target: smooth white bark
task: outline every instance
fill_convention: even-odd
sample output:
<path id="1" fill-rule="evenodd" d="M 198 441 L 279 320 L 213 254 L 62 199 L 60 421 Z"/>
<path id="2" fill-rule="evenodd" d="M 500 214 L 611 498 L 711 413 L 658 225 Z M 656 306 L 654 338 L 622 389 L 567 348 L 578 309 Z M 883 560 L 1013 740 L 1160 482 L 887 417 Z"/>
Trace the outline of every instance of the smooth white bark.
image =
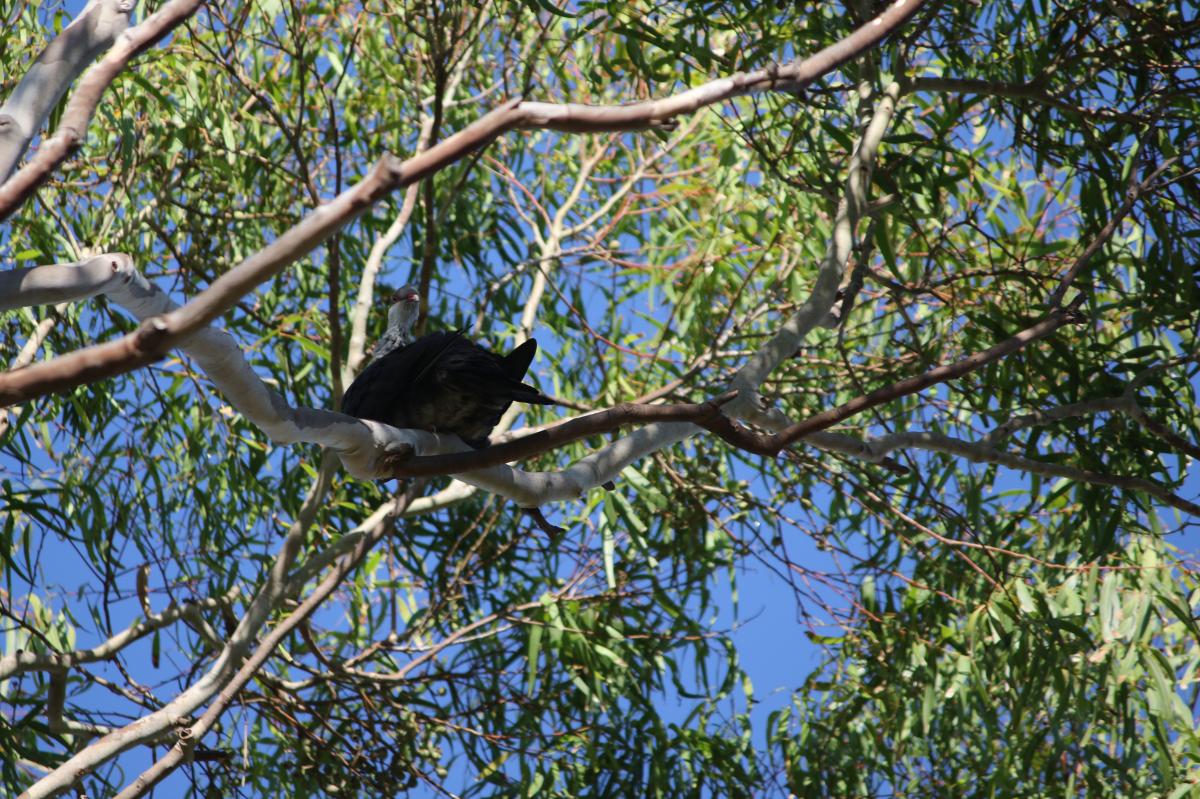
<path id="1" fill-rule="evenodd" d="M 81 12 L 43 51 L 29 68 L 18 85 L 0 107 L 0 184 L 12 173 L 32 140 L 45 122 L 51 111 L 74 81 L 92 61 L 112 44 L 129 25 L 129 18 L 135 4 L 133 0 L 90 0 Z"/>
<path id="2" fill-rule="evenodd" d="M 327 446 L 337 454 L 351 475 L 362 478 L 385 476 L 385 456 L 410 446 L 415 456 L 467 450 L 457 437 L 396 428 L 319 409 L 294 408 L 255 374 L 231 335 L 207 326 L 182 338 L 179 346 L 198 364 L 236 410 L 278 444 L 306 442 Z M 894 111 L 898 88 L 894 83 L 885 93 L 868 122 L 852 161 L 845 197 L 835 222 L 833 238 L 811 295 L 777 335 L 754 356 L 735 378 L 735 387 L 748 390 L 728 409 L 731 415 L 771 427 L 785 424 L 758 401 L 757 386 L 829 312 L 853 242 L 853 230 L 867 199 L 870 166 Z M 588 490 L 616 478 L 625 465 L 698 432 L 700 427 L 679 423 L 658 423 L 639 429 L 558 472 L 527 472 L 507 465 L 457 475 L 462 482 L 512 499 L 525 508 L 579 497 Z M 12 291 L 4 293 L 13 307 L 43 302 L 50 296 L 60 299 L 81 298 L 103 292 L 140 320 L 170 313 L 179 307 L 126 262 L 110 261 L 113 274 L 103 275 L 104 262 L 91 259 L 76 265 L 55 265 L 23 270 L 19 282 L 11 283 Z"/>
<path id="3" fill-rule="evenodd" d="M 128 280 L 136 273 L 132 259 L 124 253 L 106 253 L 72 263 L 47 265 L 0 271 L 0 312 L 35 305 L 41 305 L 80 300 L 103 293 Z"/>

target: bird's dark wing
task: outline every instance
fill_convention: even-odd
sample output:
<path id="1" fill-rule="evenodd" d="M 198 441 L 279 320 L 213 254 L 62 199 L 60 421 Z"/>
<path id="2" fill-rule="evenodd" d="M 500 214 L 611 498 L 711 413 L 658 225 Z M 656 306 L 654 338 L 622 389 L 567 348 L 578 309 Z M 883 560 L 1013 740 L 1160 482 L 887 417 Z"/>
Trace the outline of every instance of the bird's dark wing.
<path id="1" fill-rule="evenodd" d="M 342 412 L 357 418 L 383 422 L 387 422 L 391 403 L 388 393 L 382 388 L 386 382 L 386 371 L 383 367 L 384 358 L 373 362 L 360 373 L 343 395 L 341 408 Z"/>
<path id="2" fill-rule="evenodd" d="M 471 446 L 478 448 L 488 446 L 487 436 L 513 401 L 541 404 L 554 404 L 535 388 L 521 382 L 536 351 L 536 342 L 529 340 L 508 355 L 502 357 L 479 346 L 458 332 L 441 331 L 427 335 L 378 359 L 365 369 L 345 393 L 342 410 L 360 418 L 376 420 L 396 426 L 455 433 Z"/>
<path id="3" fill-rule="evenodd" d="M 554 400 L 544 395 L 536 388 L 522 382 L 537 350 L 537 341 L 531 338 L 527 340 L 501 359 L 501 368 L 505 375 L 518 385 L 513 388 L 512 400 L 532 404 L 550 405 L 556 404 Z"/>
<path id="4" fill-rule="evenodd" d="M 412 404 L 419 393 L 418 388 L 427 382 L 447 347 L 453 344 L 453 334 L 438 334 L 423 337 L 412 344 L 395 349 L 371 363 L 356 379 L 343 396 L 342 411 L 359 418 L 383 422 L 398 427 L 412 426 Z"/>

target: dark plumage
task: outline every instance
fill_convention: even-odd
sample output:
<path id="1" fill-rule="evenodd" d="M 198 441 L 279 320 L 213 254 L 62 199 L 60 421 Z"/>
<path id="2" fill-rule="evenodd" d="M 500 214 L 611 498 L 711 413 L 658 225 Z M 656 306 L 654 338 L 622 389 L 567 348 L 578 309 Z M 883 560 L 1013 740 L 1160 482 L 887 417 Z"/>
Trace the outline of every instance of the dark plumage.
<path id="1" fill-rule="evenodd" d="M 456 434 L 472 448 L 488 447 L 488 435 L 513 401 L 535 404 L 555 404 L 535 388 L 522 382 L 536 351 L 536 341 L 529 339 L 505 357 L 490 352 L 457 332 L 436 332 L 400 347 L 375 360 L 361 373 L 345 393 L 341 409 L 347 414 L 400 427 Z"/>

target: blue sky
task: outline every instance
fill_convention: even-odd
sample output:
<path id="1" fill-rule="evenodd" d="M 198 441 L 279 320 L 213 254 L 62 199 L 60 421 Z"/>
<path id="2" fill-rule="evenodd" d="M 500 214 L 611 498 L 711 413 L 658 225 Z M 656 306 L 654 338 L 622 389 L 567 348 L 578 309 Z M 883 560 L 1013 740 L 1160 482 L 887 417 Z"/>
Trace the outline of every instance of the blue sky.
<path id="1" fill-rule="evenodd" d="M 753 682 L 756 705 L 754 713 L 761 726 L 768 713 L 790 703 L 791 693 L 819 663 L 822 651 L 808 639 L 798 619 L 795 598 L 788 586 L 759 562 L 749 559 L 740 562 L 736 573 L 737 601 L 727 592 L 718 616 L 710 621 L 715 629 L 733 629 L 743 665 Z M 64 602 L 81 587 L 95 586 L 96 576 L 84 568 L 72 545 L 48 534 L 39 541 L 41 570 L 39 593 L 59 594 Z M 834 568 L 829 555 L 817 549 L 809 537 L 798 532 L 787 541 L 790 558 L 812 568 Z M 130 598 L 113 605 L 114 625 L 118 629 L 139 614 L 136 601 Z M 124 758 L 129 779 L 151 762 L 151 752 L 136 750 Z M 1172 541 L 1184 551 L 1200 551 L 1200 531 L 1193 529 Z M 673 711 L 681 721 L 691 705 L 674 697 L 664 697 L 663 705 L 669 716 Z M 394 285 L 403 281 L 406 261 L 401 257 L 392 262 L 392 270 L 381 278 Z M 171 778 L 158 795 L 176 795 L 188 779 L 181 773 Z M 1020 477 L 1008 472 L 996 487 L 996 493 L 1026 485 Z M 80 620 L 78 645 L 99 641 L 87 620 Z M 1183 494 L 1190 496 L 1200 495 L 1200 475 L 1192 468 Z M 21 472 L 24 466 L 0 459 L 0 476 Z M 112 666 L 99 666 L 94 671 L 120 683 L 124 678 Z M 136 671 L 136 676 L 154 689 L 156 679 L 152 670 Z M 129 662 L 147 661 L 149 644 L 145 643 Z M 173 656 L 168 639 L 164 639 L 163 662 L 172 662 Z M 124 586 L 132 585 L 131 572 L 124 575 Z M 553 349 L 555 342 L 543 338 L 543 345 Z M 798 507 L 788 506 L 799 516 L 803 515 Z M 759 486 L 759 491 L 770 492 L 770 486 Z M 161 698 L 170 697 L 169 685 Z M 817 495 L 818 504 L 829 497 Z M 164 674 L 175 670 L 164 666 Z M 752 479 L 749 473 L 737 476 Z M 452 284 L 446 291 L 455 292 Z M 186 664 L 174 663 L 184 669 Z"/>

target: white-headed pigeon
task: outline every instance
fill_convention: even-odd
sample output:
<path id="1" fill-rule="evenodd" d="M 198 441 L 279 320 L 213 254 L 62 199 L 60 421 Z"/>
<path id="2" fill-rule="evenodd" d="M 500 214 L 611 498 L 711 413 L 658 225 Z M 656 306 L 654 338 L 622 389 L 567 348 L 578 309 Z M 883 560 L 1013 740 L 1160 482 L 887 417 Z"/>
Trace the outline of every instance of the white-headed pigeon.
<path id="1" fill-rule="evenodd" d="M 400 427 L 456 434 L 474 449 L 489 446 L 488 435 L 513 401 L 535 404 L 555 404 L 552 400 L 522 381 L 536 351 L 536 341 L 529 339 L 505 357 L 489 351 L 465 337 L 460 331 L 431 333 L 413 341 L 411 329 L 418 315 L 420 297 L 416 290 L 407 285 L 391 296 L 387 330 L 376 346 L 372 360 L 343 395 L 342 411 L 350 415 Z"/>

